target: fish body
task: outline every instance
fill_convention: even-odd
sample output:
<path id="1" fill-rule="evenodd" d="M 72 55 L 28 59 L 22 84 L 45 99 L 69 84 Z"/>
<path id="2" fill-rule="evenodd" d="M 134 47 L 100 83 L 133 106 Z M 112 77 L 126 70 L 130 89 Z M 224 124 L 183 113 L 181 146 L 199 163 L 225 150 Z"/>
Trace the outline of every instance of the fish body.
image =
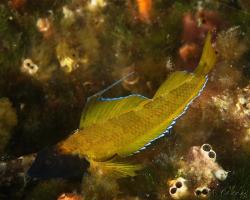
<path id="1" fill-rule="evenodd" d="M 122 98 L 111 99 L 95 98 L 89 101 L 84 111 L 81 121 L 79 130 L 64 141 L 59 144 L 60 151 L 67 153 L 76 154 L 80 156 L 85 157 L 90 161 L 104 163 L 115 156 L 126 157 L 142 149 L 156 139 L 162 136 L 175 122 L 175 120 L 183 114 L 193 100 L 198 96 L 205 86 L 207 79 L 207 74 L 215 64 L 216 56 L 211 44 L 211 37 L 209 33 L 206 40 L 201 60 L 194 73 L 190 73 L 182 71 L 174 72 L 160 87 L 152 99 L 145 98 L 139 95 L 132 95 Z"/>

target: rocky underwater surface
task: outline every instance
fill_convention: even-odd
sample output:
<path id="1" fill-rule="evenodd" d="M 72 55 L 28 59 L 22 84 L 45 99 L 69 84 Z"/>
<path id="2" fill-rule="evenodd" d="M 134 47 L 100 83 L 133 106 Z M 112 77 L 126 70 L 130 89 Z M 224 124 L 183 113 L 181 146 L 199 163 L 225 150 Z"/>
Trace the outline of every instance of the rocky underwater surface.
<path id="1" fill-rule="evenodd" d="M 0 4 L 0 200 L 163 200 L 177 199 L 246 200 L 250 199 L 250 52 L 249 46 L 250 38 L 250 5 L 249 0 L 81 0 L 2 0 Z M 83 110 L 88 98 L 119 80 L 121 81 L 105 93 L 105 97 L 121 97 L 132 94 L 138 94 L 151 98 L 162 83 L 172 72 L 184 70 L 192 72 L 199 62 L 205 38 L 210 31 L 212 38 L 212 44 L 217 54 L 217 61 L 200 96 L 193 101 L 184 115 L 179 118 L 169 133 L 149 146 L 144 150 L 123 160 L 144 165 L 135 177 L 116 178 L 97 170 L 90 170 L 88 161 L 82 157 L 62 154 L 55 146 L 78 129 Z"/>

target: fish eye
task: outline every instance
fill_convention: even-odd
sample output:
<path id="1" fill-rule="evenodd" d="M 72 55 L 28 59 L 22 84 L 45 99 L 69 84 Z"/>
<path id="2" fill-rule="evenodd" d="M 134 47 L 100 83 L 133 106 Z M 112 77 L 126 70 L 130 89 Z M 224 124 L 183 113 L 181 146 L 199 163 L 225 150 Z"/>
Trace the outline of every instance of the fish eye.
<path id="1" fill-rule="evenodd" d="M 178 182 L 180 181 L 176 182 L 176 186 L 177 188 L 181 188 L 183 186 L 182 183 L 183 182 Z"/>
<path id="2" fill-rule="evenodd" d="M 216 154 L 212 149 L 211 152 L 210 150 L 208 154 L 209 158 L 214 159 L 216 158 Z"/>
<path id="3" fill-rule="evenodd" d="M 207 144 L 203 144 L 201 148 L 203 150 L 207 152 L 209 152 L 211 149 L 212 151 L 212 149 L 211 145 Z"/>
<path id="4" fill-rule="evenodd" d="M 170 187 L 170 192 L 171 194 L 175 194 L 177 192 L 177 188 L 176 187 L 172 187 L 171 189 Z"/>

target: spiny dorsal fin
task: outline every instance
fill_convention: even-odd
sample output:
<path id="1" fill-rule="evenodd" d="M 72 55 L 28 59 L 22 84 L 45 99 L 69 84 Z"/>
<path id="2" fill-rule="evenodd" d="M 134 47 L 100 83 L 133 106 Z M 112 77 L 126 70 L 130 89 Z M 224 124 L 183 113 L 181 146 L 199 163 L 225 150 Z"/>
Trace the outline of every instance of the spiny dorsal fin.
<path id="1" fill-rule="evenodd" d="M 120 116 L 122 114 L 129 112 L 133 109 L 135 108 L 141 103 L 147 100 L 147 98 L 143 96 L 139 95 L 129 95 L 131 96 L 116 98 L 111 99 L 99 98 L 94 98 L 92 99 L 88 102 L 86 107 L 83 112 L 80 123 L 80 128 L 88 127 L 89 126 L 96 123 L 101 123 L 106 121 L 112 118 Z"/>

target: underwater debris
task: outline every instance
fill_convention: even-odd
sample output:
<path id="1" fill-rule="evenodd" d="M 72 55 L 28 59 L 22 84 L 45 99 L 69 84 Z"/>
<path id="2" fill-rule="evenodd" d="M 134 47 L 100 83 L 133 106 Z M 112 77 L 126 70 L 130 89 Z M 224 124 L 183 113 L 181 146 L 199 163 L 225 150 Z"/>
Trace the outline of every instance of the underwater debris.
<path id="1" fill-rule="evenodd" d="M 129 91 L 133 91 L 133 90 L 138 84 L 140 80 L 140 77 L 134 66 L 129 66 L 131 67 L 127 67 L 123 69 L 122 73 L 122 77 L 126 76 L 128 74 L 132 73 L 131 75 L 122 81 L 122 85 L 124 88 L 125 89 Z"/>
<path id="2" fill-rule="evenodd" d="M 13 108 L 11 103 L 8 98 L 1 98 L 0 101 L 0 121 L 1 129 L 8 129 L 8 130 L 17 124 L 17 118 L 15 109 Z"/>
<path id="3" fill-rule="evenodd" d="M 73 50 L 71 50 L 71 49 L 67 43 L 68 42 L 63 41 L 61 42 L 59 42 L 56 48 L 57 57 L 59 61 L 61 67 L 63 71 L 69 73 L 78 68 L 79 66 L 76 61 L 75 58 L 76 55 L 75 54 Z"/>
<path id="4" fill-rule="evenodd" d="M 245 87 L 241 89 L 238 88 L 236 92 L 237 96 L 236 109 L 234 114 L 236 114 L 237 113 L 242 119 L 242 117 L 245 118 L 246 116 L 246 120 L 249 119 L 248 117 L 250 117 L 250 84 Z M 247 120 L 245 123 L 246 125 L 248 124 Z"/>
<path id="5" fill-rule="evenodd" d="M 53 35 L 53 27 L 51 23 L 51 20 L 48 18 L 39 18 L 37 21 L 36 25 L 40 33 L 41 32 L 43 34 L 44 38 L 48 39 L 49 38 Z"/>
<path id="6" fill-rule="evenodd" d="M 223 93 L 213 97 L 212 98 L 214 105 L 218 110 L 222 119 L 225 121 L 238 124 L 238 130 L 239 128 L 240 127 L 245 128 L 249 127 L 250 106 L 249 104 L 250 100 L 250 87 L 248 84 L 246 87 L 242 88 L 238 88 L 234 91 L 226 90 Z"/>
<path id="7" fill-rule="evenodd" d="M 73 45 L 68 43 L 66 40 L 62 40 L 57 44 L 56 49 L 57 58 L 60 64 L 62 70 L 67 73 L 70 73 L 74 71 L 80 67 L 80 66 L 86 69 L 88 68 L 90 60 L 90 56 L 92 59 L 93 55 L 90 55 L 94 50 L 90 52 L 89 51 L 85 51 L 88 53 L 81 55 L 80 55 L 79 51 L 73 47 L 72 48 Z"/>
<path id="8" fill-rule="evenodd" d="M 219 187 L 212 191 L 211 192 L 209 200 L 226 200 L 230 199 L 235 200 L 248 200 L 250 196 L 250 189 L 249 191 L 250 183 L 250 175 L 249 171 L 250 165 L 249 155 L 245 154 L 245 152 L 239 149 L 233 153 L 229 153 L 229 155 L 233 155 L 233 159 L 224 157 L 230 160 L 229 162 L 233 162 L 230 165 L 230 177 L 229 175 L 227 181 L 221 183 Z"/>
<path id="9" fill-rule="evenodd" d="M 137 197 L 128 197 L 116 198 L 116 197 L 111 200 L 141 200 L 141 198 Z"/>
<path id="10" fill-rule="evenodd" d="M 184 199 L 189 196 L 189 191 L 187 185 L 187 180 L 181 177 L 180 177 L 175 180 L 173 180 L 169 181 L 170 189 L 169 187 L 169 192 L 170 196 L 174 199 Z"/>
<path id="11" fill-rule="evenodd" d="M 60 195 L 57 199 L 58 200 L 84 200 L 81 196 L 73 193 L 64 193 Z"/>
<path id="12" fill-rule="evenodd" d="M 218 11 L 209 10 L 205 9 L 201 9 L 196 12 L 196 18 L 198 27 L 202 29 L 199 30 L 204 33 L 208 32 L 206 31 L 216 32 L 220 28 L 222 24 L 220 15 Z"/>
<path id="13" fill-rule="evenodd" d="M 218 63 L 215 71 L 211 76 L 211 80 L 213 80 L 215 84 L 216 81 L 216 87 L 222 92 L 225 90 L 233 90 L 237 87 L 239 86 L 240 80 L 241 82 L 244 78 L 243 74 L 241 70 L 238 66 L 234 66 L 234 65 L 227 61 L 223 61 Z"/>
<path id="14" fill-rule="evenodd" d="M 69 10 L 68 6 L 63 6 L 62 9 L 64 19 L 69 19 L 73 20 L 74 18 L 74 13 L 70 8 Z"/>
<path id="15" fill-rule="evenodd" d="M 170 72 L 173 71 L 175 66 L 174 65 L 173 61 L 171 57 L 167 57 L 166 62 L 166 66 L 165 64 L 166 71 Z"/>
<path id="16" fill-rule="evenodd" d="M 250 139 L 250 85 L 247 85 L 246 87 L 242 89 L 243 90 L 238 89 L 237 99 L 238 101 L 235 105 L 236 109 L 234 115 L 238 115 L 239 119 L 239 124 L 241 124 L 243 136 L 241 140 L 243 148 L 248 153 L 250 153 L 250 147 L 249 149 Z"/>
<path id="17" fill-rule="evenodd" d="M 152 0 L 131 0 L 127 0 L 127 5 L 132 16 L 132 19 L 146 24 L 150 24 L 151 23 L 152 13 L 152 9 L 153 5 Z"/>
<path id="18" fill-rule="evenodd" d="M 206 157 L 208 159 L 210 159 L 215 162 L 216 160 L 216 154 L 215 152 L 209 144 L 203 144 L 201 147 L 201 152 L 205 158 Z"/>
<path id="19" fill-rule="evenodd" d="M 26 183 L 26 174 L 35 159 L 36 155 L 37 154 L 32 154 L 30 155 L 23 156 L 16 158 L 18 159 L 7 161 L 0 161 L 0 186 L 9 186 L 22 179 L 22 183 L 20 184 L 25 185 Z"/>
<path id="20" fill-rule="evenodd" d="M 16 112 L 8 98 L 0 98 L 0 139 L 0 155 L 2 154 L 5 147 L 8 143 L 11 137 L 11 132 L 13 128 L 13 127 L 17 125 L 17 116 Z"/>
<path id="21" fill-rule="evenodd" d="M 71 10 L 68 6 L 63 6 L 62 9 L 63 17 L 61 22 L 62 24 L 63 25 L 67 27 L 68 27 L 74 23 L 76 19 L 75 12 Z"/>
<path id="22" fill-rule="evenodd" d="M 24 58 L 21 68 L 21 72 L 31 75 L 31 76 L 36 74 L 38 72 L 39 68 L 34 62 L 33 64 L 33 62 L 30 58 L 26 58 L 25 60 Z"/>
<path id="23" fill-rule="evenodd" d="M 241 8 L 245 10 L 250 11 L 250 2 L 247 0 L 239 0 L 239 4 L 241 5 Z"/>
<path id="24" fill-rule="evenodd" d="M 137 6 L 138 7 L 139 19 L 143 22 L 149 23 L 150 21 L 152 9 L 152 0 L 136 0 Z"/>
<path id="25" fill-rule="evenodd" d="M 219 12 L 207 10 L 198 10 L 195 14 L 189 13 L 189 12 L 184 15 L 182 20 L 183 26 L 182 38 L 183 44 L 180 48 L 179 51 L 179 55 L 182 60 L 186 66 L 186 68 L 191 68 L 191 69 L 195 67 L 198 61 L 198 57 L 201 51 L 201 44 L 204 39 L 204 38 L 208 32 L 215 33 L 220 27 L 221 26 L 220 21 L 220 17 L 218 13 Z"/>
<path id="26" fill-rule="evenodd" d="M 199 10 L 194 15 L 190 13 L 186 13 L 183 17 L 183 29 L 182 40 L 185 42 L 190 42 L 199 43 L 203 40 L 206 35 L 207 32 L 214 32 L 219 29 L 221 25 L 220 20 L 221 22 L 218 12 L 214 11 L 206 10 Z"/>
<path id="27" fill-rule="evenodd" d="M 42 83 L 44 83 L 50 79 L 52 76 L 53 78 L 53 72 L 55 72 L 58 68 L 58 64 L 55 59 L 54 56 L 54 46 L 53 42 L 45 40 L 43 42 L 35 43 L 34 46 L 35 46 L 29 53 L 29 58 L 34 64 L 32 64 L 38 67 L 38 68 L 37 72 L 32 75 L 35 79 Z M 36 68 L 35 66 L 33 70 L 37 69 Z"/>
<path id="28" fill-rule="evenodd" d="M 207 187 L 199 187 L 195 189 L 194 193 L 196 197 L 201 198 L 207 198 L 210 192 L 210 189 Z"/>
<path id="29" fill-rule="evenodd" d="M 82 193 L 85 199 L 111 199 L 116 197 L 119 193 L 119 186 L 117 182 L 118 181 L 114 179 L 109 176 L 103 176 L 92 174 L 88 174 L 83 177 L 82 186 Z"/>
<path id="30" fill-rule="evenodd" d="M 90 3 L 89 1 L 88 6 L 89 10 L 94 11 L 95 11 L 99 8 L 102 8 L 106 6 L 106 1 L 104 0 L 90 0 Z"/>
<path id="31" fill-rule="evenodd" d="M 10 0 L 9 3 L 11 6 L 13 8 L 17 10 L 22 9 L 25 5 L 27 1 L 28 0 Z"/>
<path id="32" fill-rule="evenodd" d="M 69 193 L 73 192 L 74 189 L 73 188 L 77 186 L 73 183 L 62 179 L 50 179 L 52 180 L 42 181 L 41 181 L 36 184 L 27 191 L 24 199 L 26 200 L 30 200 L 34 199 L 39 200 L 56 200 L 59 196 L 61 194 L 67 191 L 67 193 Z"/>
<path id="33" fill-rule="evenodd" d="M 237 27 L 232 27 L 225 31 L 220 32 L 217 37 L 216 44 L 216 48 L 220 57 L 225 61 L 235 61 L 239 60 L 242 56 L 247 50 L 248 48 L 247 44 L 245 40 L 240 38 L 241 35 L 239 27 L 235 26 Z"/>
<path id="34" fill-rule="evenodd" d="M 191 59 L 195 59 L 196 60 L 199 54 L 199 50 L 200 52 L 198 45 L 194 43 L 188 43 L 190 44 L 185 44 L 179 49 L 179 53 L 180 57 L 184 62 L 189 62 L 187 63 L 193 62 L 189 60 Z"/>
<path id="35" fill-rule="evenodd" d="M 188 183 L 188 187 L 185 188 L 185 192 L 182 193 L 185 194 L 185 197 L 189 196 L 190 197 L 194 195 L 201 197 L 207 197 L 211 189 L 217 187 L 219 181 L 225 181 L 229 173 L 223 169 L 216 161 L 216 154 L 211 145 L 207 144 L 203 144 L 202 146 L 195 146 L 191 147 L 188 153 L 184 159 L 180 161 L 178 173 L 181 177 L 177 178 L 174 183 L 170 182 L 169 188 L 169 192 L 173 199 L 180 199 L 184 198 L 176 194 L 178 186 L 177 184 L 179 179 L 184 180 Z M 171 191 L 172 187 L 174 189 Z M 183 184 L 178 185 L 184 185 Z"/>

